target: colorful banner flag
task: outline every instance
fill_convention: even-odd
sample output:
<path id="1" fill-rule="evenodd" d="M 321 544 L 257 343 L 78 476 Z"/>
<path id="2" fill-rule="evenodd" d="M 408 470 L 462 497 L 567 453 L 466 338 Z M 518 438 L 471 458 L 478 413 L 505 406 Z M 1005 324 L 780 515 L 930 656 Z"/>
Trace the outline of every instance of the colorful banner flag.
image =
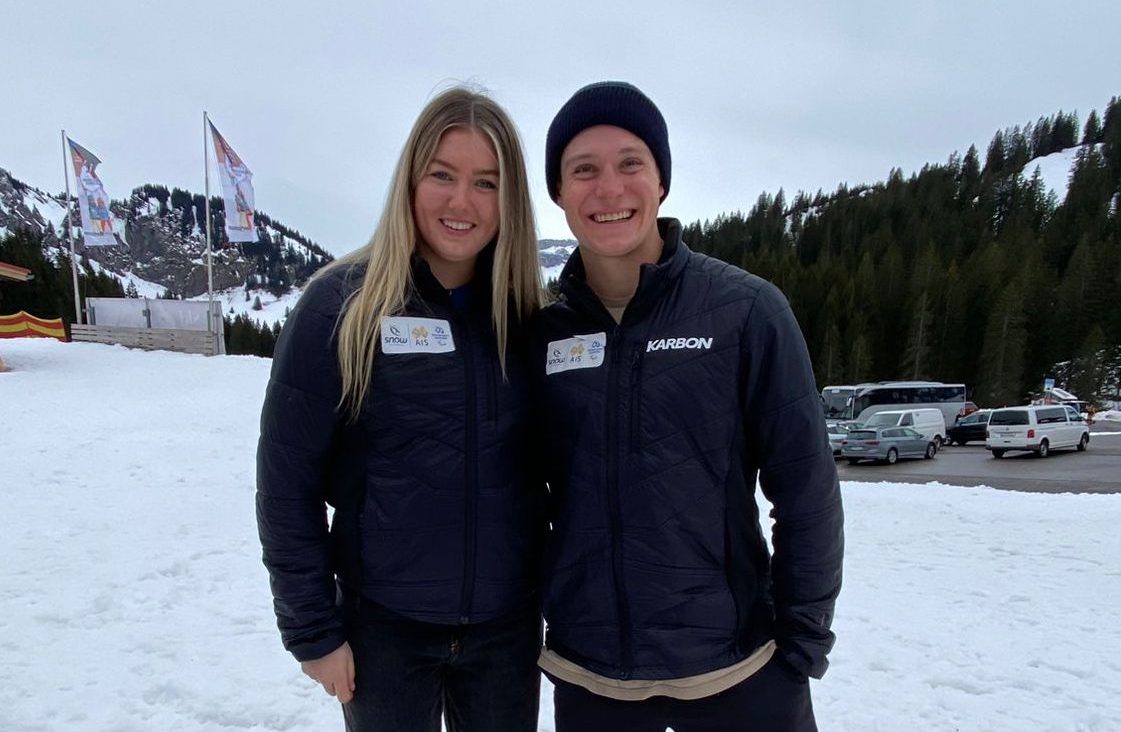
<path id="1" fill-rule="evenodd" d="M 86 246 L 110 246 L 124 243 L 114 233 L 112 217 L 109 210 L 109 198 L 96 172 L 96 167 L 101 161 L 93 154 L 67 137 L 76 182 L 83 238 Z"/>
<path id="2" fill-rule="evenodd" d="M 221 135 L 213 124 L 209 123 L 222 186 L 225 209 L 225 225 L 227 236 L 230 242 L 253 242 L 258 240 L 254 218 L 255 199 L 252 184 L 252 173 Z"/>

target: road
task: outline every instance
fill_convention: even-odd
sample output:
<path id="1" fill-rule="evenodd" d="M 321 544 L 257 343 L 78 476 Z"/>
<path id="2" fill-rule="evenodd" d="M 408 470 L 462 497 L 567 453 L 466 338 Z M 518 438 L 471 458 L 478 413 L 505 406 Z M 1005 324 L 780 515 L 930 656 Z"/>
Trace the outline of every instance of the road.
<path id="1" fill-rule="evenodd" d="M 997 460 L 980 442 L 964 446 L 944 447 L 933 460 L 902 460 L 893 466 L 863 463 L 853 466 L 838 457 L 837 466 L 840 479 L 854 481 L 917 483 L 936 481 L 954 485 L 971 486 L 987 485 L 994 488 L 1019 491 L 1047 493 L 1121 493 L 1121 424 L 1093 425 L 1089 449 L 1082 453 L 1071 450 L 1054 451 L 1047 459 L 1040 459 L 1032 453 L 1009 453 Z"/>

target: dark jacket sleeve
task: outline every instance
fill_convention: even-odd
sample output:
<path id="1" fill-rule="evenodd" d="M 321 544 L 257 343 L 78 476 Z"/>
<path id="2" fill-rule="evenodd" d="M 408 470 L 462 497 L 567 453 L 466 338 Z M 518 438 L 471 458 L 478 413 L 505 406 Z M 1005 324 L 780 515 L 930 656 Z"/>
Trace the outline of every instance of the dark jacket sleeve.
<path id="1" fill-rule="evenodd" d="M 841 586 L 843 547 L 843 511 L 835 464 L 827 440 L 823 413 L 805 341 L 786 299 L 777 288 L 768 283 L 763 286 L 746 320 L 743 343 L 747 369 L 744 414 L 748 447 L 759 466 L 759 483 L 763 493 L 773 506 L 772 594 L 776 615 L 776 642 L 783 657 L 800 672 L 820 679 L 827 667 L 826 655 L 835 641 L 830 629 L 835 603 Z"/>
<path id="2" fill-rule="evenodd" d="M 274 607 L 284 646 L 300 661 L 318 659 L 339 647 L 344 641 L 342 617 L 336 602 L 336 586 L 329 555 L 325 475 L 328 456 L 340 419 L 335 412 L 342 388 L 332 330 L 342 302 L 340 277 L 327 277 L 312 281 L 289 316 L 275 348 L 272 369 L 261 416 L 261 432 L 258 445 L 256 508 L 259 535 L 274 601 Z"/>

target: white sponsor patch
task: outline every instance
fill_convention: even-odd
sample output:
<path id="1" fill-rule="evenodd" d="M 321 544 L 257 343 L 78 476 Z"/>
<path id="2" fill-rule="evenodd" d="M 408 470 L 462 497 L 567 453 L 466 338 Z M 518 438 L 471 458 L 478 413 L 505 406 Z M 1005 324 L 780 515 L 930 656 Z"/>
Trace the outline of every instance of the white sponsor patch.
<path id="1" fill-rule="evenodd" d="M 449 321 L 441 319 L 395 316 L 383 317 L 380 331 L 382 352 L 388 354 L 433 353 L 444 353 L 456 351 Z"/>
<path id="2" fill-rule="evenodd" d="M 546 374 L 549 375 L 575 369 L 594 368 L 601 366 L 604 361 L 606 346 L 606 336 L 605 332 L 575 336 L 562 340 L 550 342 L 547 349 Z"/>

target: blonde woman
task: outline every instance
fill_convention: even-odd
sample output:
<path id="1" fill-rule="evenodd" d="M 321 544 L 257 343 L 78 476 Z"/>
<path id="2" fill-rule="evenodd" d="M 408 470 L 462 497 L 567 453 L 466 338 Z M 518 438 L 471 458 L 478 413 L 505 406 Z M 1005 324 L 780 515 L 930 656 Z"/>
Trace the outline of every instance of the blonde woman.
<path id="1" fill-rule="evenodd" d="M 539 686 L 536 658 L 541 642 L 536 567 L 543 538 L 542 486 L 531 475 L 524 327 L 542 292 L 521 141 L 507 114 L 489 97 L 457 87 L 435 97 L 418 117 L 397 165 L 380 223 L 368 244 L 316 275 L 290 316 L 278 343 L 261 421 L 257 492 L 258 527 L 282 640 L 306 673 L 342 703 L 347 730 L 438 732 L 442 715 L 448 730 L 536 730 Z"/>

